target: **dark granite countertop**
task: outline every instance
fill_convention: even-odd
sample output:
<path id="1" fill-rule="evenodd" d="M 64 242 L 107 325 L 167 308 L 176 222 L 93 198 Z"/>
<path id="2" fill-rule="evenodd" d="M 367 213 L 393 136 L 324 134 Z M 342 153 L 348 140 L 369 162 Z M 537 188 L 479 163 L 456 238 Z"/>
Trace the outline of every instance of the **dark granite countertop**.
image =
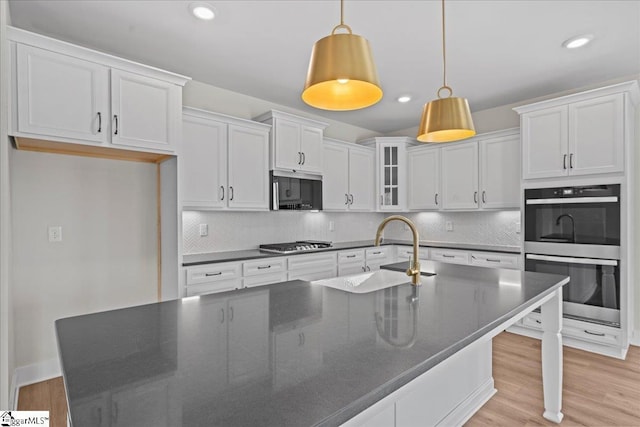
<path id="1" fill-rule="evenodd" d="M 73 427 L 93 426 L 98 412 L 104 416 L 118 417 L 123 425 L 254 426 L 288 426 L 339 425 L 524 310 L 532 308 L 544 297 L 568 281 L 564 276 L 423 261 L 422 268 L 438 275 L 422 278 L 417 302 L 411 302 L 416 289 L 408 283 L 369 293 L 353 294 L 303 281 L 294 281 L 62 319 L 56 322 L 59 351 Z M 408 340 L 413 342 L 409 349 L 393 345 Z"/>
<path id="2" fill-rule="evenodd" d="M 334 251 L 362 248 L 374 246 L 374 240 L 362 240 L 364 241 L 337 242 L 330 248 L 322 249 L 291 254 L 278 254 L 263 252 L 258 249 L 253 249 L 233 251 L 183 255 L 183 266 L 190 266 L 223 262 L 230 262 L 242 260 L 299 255 L 319 252 Z M 519 246 L 490 245 L 459 243 L 428 241 L 420 241 L 420 247 L 455 249 L 521 254 L 521 250 Z M 384 239 L 382 245 L 412 245 L 411 241 Z"/>

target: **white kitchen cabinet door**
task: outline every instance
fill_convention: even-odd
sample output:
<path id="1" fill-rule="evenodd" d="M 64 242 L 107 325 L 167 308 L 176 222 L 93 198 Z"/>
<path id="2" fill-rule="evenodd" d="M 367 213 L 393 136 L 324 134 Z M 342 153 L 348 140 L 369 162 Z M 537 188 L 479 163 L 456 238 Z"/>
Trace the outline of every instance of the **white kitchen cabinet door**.
<path id="1" fill-rule="evenodd" d="M 181 167 L 180 176 L 183 206 L 194 208 L 222 208 L 226 206 L 228 196 L 227 183 L 227 123 L 183 115 L 183 134 L 181 156 L 180 155 Z"/>
<path id="2" fill-rule="evenodd" d="M 421 149 L 410 151 L 408 158 L 408 208 L 411 210 L 428 210 L 439 209 L 441 204 L 440 187 L 440 150 L 437 148 L 421 148 Z"/>
<path id="3" fill-rule="evenodd" d="M 404 210 L 405 202 L 405 193 L 406 191 L 404 178 L 406 174 L 405 163 L 405 159 L 406 153 L 404 144 L 396 143 L 382 143 L 378 145 L 379 181 L 380 194 L 379 209 L 382 211 L 400 211 Z"/>
<path id="4" fill-rule="evenodd" d="M 375 153 L 369 150 L 349 149 L 349 210 L 356 211 L 372 211 L 374 207 L 375 172 L 374 167 L 375 157 Z"/>
<path id="5" fill-rule="evenodd" d="M 279 169 L 300 170 L 302 159 L 300 148 L 300 124 L 283 119 L 275 118 L 273 128 L 275 144 L 274 151 L 274 167 Z"/>
<path id="6" fill-rule="evenodd" d="M 229 124 L 228 129 L 228 208 L 238 209 L 269 210 L 269 180 L 268 159 L 269 141 L 268 132 L 260 130 Z"/>
<path id="7" fill-rule="evenodd" d="M 330 144 L 328 143 L 324 145 L 324 172 L 322 184 L 323 186 L 323 210 L 346 211 L 349 205 L 349 150 L 345 144 Z"/>
<path id="8" fill-rule="evenodd" d="M 323 358 L 322 331 L 319 323 L 314 323 L 287 331 L 275 334 L 274 345 L 274 364 L 273 381 L 275 390 L 281 390 L 290 386 L 295 386 L 304 380 L 317 374 L 322 365 Z"/>
<path id="9" fill-rule="evenodd" d="M 482 208 L 507 208 L 520 206 L 520 139 L 518 134 L 511 136 L 479 141 L 480 157 L 480 170 L 481 174 L 480 181 L 481 185 L 480 199 Z"/>
<path id="10" fill-rule="evenodd" d="M 521 119 L 522 144 L 523 150 L 522 157 L 523 179 L 545 178 L 567 176 L 569 163 L 568 142 L 568 107 L 564 105 L 523 114 Z"/>
<path id="11" fill-rule="evenodd" d="M 109 139 L 109 69 L 105 66 L 34 47 L 18 44 L 16 48 L 17 52 L 17 132 L 64 138 L 95 144 L 106 144 Z"/>
<path id="12" fill-rule="evenodd" d="M 569 104 L 569 174 L 574 175 L 581 175 L 602 173 L 619 172 L 623 170 L 624 162 L 624 121 L 623 94 L 617 94 Z"/>
<path id="13" fill-rule="evenodd" d="M 249 381 L 258 379 L 269 374 L 269 291 L 255 291 L 248 294 L 230 298 L 228 302 L 228 361 L 229 383 L 234 384 L 245 383 Z"/>
<path id="14" fill-rule="evenodd" d="M 111 70 L 111 98 L 112 106 L 111 129 L 111 143 L 118 146 L 141 148 L 173 152 L 177 141 L 180 122 L 181 91 L 179 87 L 171 83 L 140 75 L 115 69 Z"/>
<path id="15" fill-rule="evenodd" d="M 322 174 L 323 170 L 323 130 L 318 128 L 302 125 L 300 132 L 300 151 L 302 155 L 301 170 L 309 173 Z"/>
<path id="16" fill-rule="evenodd" d="M 171 378 L 143 384 L 139 386 L 126 389 L 113 393 L 111 399 L 111 427 L 128 426 L 169 427 L 180 425 L 181 415 L 181 408 L 175 408 L 176 399 L 171 389 Z"/>
<path id="17" fill-rule="evenodd" d="M 476 143 L 464 143 L 459 145 L 444 147 L 441 150 L 443 208 L 451 210 L 462 209 L 471 209 L 479 207 L 478 180 L 478 148 Z"/>

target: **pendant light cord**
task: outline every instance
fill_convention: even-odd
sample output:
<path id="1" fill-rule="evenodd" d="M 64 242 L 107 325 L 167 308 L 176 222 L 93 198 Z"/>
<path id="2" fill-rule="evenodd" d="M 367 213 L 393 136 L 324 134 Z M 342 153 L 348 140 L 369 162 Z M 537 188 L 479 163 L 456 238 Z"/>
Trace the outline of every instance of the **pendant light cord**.
<path id="1" fill-rule="evenodd" d="M 343 16 L 344 14 L 344 0 L 341 0 L 341 4 L 340 19 L 340 25 L 343 26 L 344 24 Z"/>
<path id="2" fill-rule="evenodd" d="M 446 55 L 445 32 L 445 0 L 442 0 L 442 43 L 443 65 L 443 87 L 447 87 L 446 78 Z"/>

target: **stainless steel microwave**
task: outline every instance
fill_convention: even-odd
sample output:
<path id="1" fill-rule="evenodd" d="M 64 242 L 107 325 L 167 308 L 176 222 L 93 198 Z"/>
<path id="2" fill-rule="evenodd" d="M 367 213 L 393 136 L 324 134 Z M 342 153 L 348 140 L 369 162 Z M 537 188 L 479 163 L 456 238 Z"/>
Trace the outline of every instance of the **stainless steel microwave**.
<path id="1" fill-rule="evenodd" d="M 272 171 L 270 175 L 271 179 L 271 210 L 322 210 L 322 177 L 317 175 Z"/>

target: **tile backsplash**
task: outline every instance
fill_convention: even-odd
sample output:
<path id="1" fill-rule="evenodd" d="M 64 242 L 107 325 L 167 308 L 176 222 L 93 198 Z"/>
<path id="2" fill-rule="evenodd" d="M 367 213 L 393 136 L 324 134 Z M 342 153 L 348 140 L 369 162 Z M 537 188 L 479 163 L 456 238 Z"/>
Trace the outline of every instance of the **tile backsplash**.
<path id="1" fill-rule="evenodd" d="M 251 249 L 257 248 L 260 244 L 292 241 L 306 239 L 338 242 L 374 239 L 377 226 L 387 215 L 382 213 L 292 212 L 238 212 L 184 211 L 183 216 L 183 254 L 190 254 Z M 417 224 L 421 240 L 497 245 L 520 246 L 520 237 L 515 230 L 520 221 L 520 211 L 486 212 L 425 212 L 404 214 Z M 402 223 L 388 224 L 385 234 L 385 238 L 406 240 L 411 238 L 410 232 L 404 228 Z M 199 233 L 200 224 L 208 224 L 208 236 L 201 237 Z M 453 231 L 446 231 L 447 222 L 451 222 Z M 333 222 L 333 232 L 329 229 Z"/>

